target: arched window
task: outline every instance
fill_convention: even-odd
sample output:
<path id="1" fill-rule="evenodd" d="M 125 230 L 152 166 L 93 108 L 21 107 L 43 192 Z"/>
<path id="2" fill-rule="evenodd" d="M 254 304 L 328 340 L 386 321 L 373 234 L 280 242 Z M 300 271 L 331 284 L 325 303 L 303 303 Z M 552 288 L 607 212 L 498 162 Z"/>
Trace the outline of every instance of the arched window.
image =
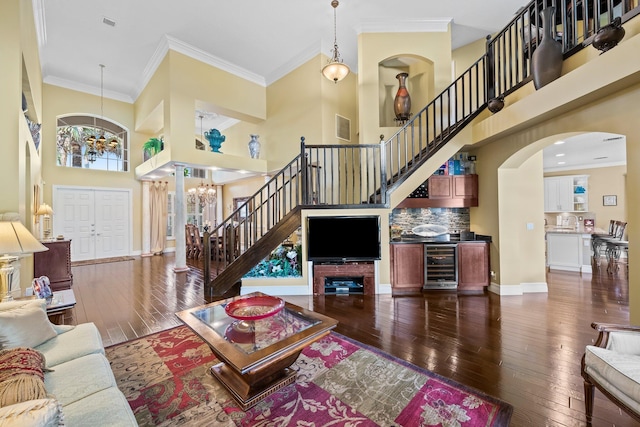
<path id="1" fill-rule="evenodd" d="M 113 171 L 128 171 L 129 160 L 128 147 L 128 131 L 119 125 L 102 118 L 85 115 L 75 115 L 57 118 L 57 165 L 61 166 Z"/>

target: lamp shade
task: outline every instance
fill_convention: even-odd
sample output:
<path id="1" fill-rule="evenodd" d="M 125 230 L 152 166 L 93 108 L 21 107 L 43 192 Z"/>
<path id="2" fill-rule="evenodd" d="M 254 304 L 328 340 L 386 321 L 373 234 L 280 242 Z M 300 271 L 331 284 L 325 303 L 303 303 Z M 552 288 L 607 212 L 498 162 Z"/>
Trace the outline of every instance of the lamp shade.
<path id="1" fill-rule="evenodd" d="M 39 252 L 48 250 L 48 248 L 41 244 L 24 226 L 21 222 L 5 221 L 0 221 L 0 254 L 8 254 L 12 255 L 29 254 L 35 252 Z"/>
<path id="2" fill-rule="evenodd" d="M 48 204 L 44 203 L 42 204 L 41 204 L 35 214 L 35 215 L 39 216 L 46 215 L 51 215 L 54 213 L 52 209 Z"/>
<path id="3" fill-rule="evenodd" d="M 345 64 L 341 62 L 334 62 L 336 61 L 328 63 L 326 66 L 324 66 L 322 70 L 322 74 L 328 79 L 337 83 L 343 79 L 348 75 L 350 71 L 349 67 Z"/>

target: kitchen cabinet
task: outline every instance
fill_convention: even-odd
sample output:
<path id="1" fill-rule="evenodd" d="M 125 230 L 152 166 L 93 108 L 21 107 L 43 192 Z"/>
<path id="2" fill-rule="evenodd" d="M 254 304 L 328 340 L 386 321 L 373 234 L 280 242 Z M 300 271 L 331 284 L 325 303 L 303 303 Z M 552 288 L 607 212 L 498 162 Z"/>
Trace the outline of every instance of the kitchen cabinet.
<path id="1" fill-rule="evenodd" d="M 40 242 L 50 250 L 34 253 L 34 277 L 46 276 L 49 278 L 52 291 L 56 291 L 64 289 L 70 289 L 73 283 L 73 276 L 71 270 L 71 253 L 70 248 L 71 240 L 53 240 Z"/>
<path id="2" fill-rule="evenodd" d="M 407 244 L 390 244 L 391 250 L 390 256 L 391 260 L 391 281 L 393 294 L 410 293 L 419 293 L 424 285 L 424 243 Z"/>
<path id="3" fill-rule="evenodd" d="M 474 207 L 478 206 L 478 175 L 472 174 L 470 175 L 432 175 L 427 181 L 428 197 L 408 197 L 397 206 L 399 208 L 418 208 L 441 207 Z"/>
<path id="4" fill-rule="evenodd" d="M 458 245 L 458 291 L 481 291 L 490 284 L 490 269 L 489 246 L 488 242 L 460 242 Z"/>
<path id="5" fill-rule="evenodd" d="M 577 175 L 575 176 L 561 176 L 544 178 L 544 206 L 545 212 L 584 212 L 588 211 L 588 175 Z"/>

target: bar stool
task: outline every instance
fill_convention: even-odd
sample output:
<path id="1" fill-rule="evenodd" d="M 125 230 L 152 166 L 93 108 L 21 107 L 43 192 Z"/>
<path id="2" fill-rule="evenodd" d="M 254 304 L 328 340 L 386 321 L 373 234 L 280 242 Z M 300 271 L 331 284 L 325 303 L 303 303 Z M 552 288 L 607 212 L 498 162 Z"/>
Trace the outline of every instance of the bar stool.
<path id="1" fill-rule="evenodd" d="M 628 241 L 616 240 L 609 240 L 606 244 L 607 269 L 607 273 L 613 273 L 619 271 L 619 262 L 622 251 L 626 251 L 628 255 Z"/>

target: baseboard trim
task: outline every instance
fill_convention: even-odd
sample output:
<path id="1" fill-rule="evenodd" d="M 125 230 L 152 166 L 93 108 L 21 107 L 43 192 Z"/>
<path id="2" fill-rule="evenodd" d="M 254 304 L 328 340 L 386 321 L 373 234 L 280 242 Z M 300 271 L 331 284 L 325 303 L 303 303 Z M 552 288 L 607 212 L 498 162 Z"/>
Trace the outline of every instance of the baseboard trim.
<path id="1" fill-rule="evenodd" d="M 516 285 L 502 285 L 494 283 L 491 283 L 488 289 L 491 292 L 497 294 L 501 296 L 513 296 L 522 295 L 526 293 L 548 293 L 548 287 L 546 282 L 534 282 L 530 283 L 523 283 Z"/>

